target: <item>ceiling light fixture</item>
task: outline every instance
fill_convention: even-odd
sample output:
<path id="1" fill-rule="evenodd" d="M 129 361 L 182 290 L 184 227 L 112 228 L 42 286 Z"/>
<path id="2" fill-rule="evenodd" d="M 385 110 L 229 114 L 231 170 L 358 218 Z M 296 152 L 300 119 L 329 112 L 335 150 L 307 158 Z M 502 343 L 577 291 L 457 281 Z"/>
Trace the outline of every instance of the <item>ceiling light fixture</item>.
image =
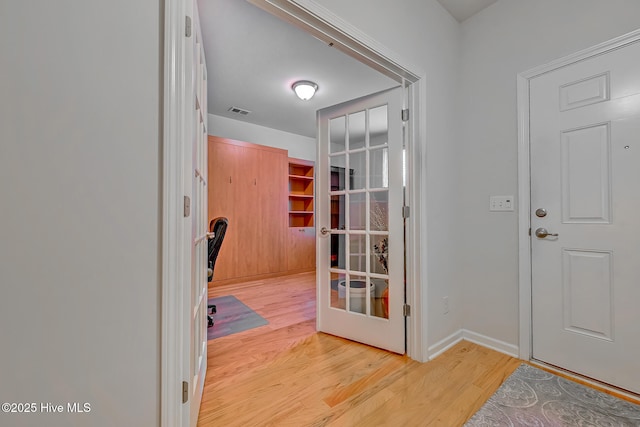
<path id="1" fill-rule="evenodd" d="M 302 100 L 308 100 L 312 98 L 319 86 L 315 83 L 310 81 L 302 81 L 298 81 L 293 84 L 292 88 L 298 97 Z"/>

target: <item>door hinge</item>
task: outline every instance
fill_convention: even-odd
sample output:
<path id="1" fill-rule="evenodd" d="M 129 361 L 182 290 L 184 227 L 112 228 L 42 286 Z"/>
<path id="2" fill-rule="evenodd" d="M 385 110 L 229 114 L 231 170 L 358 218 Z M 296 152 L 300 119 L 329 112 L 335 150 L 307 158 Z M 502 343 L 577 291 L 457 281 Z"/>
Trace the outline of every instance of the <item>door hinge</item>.
<path id="1" fill-rule="evenodd" d="M 189 383 L 185 381 L 183 381 L 182 384 L 182 402 L 183 404 L 187 402 L 188 401 L 189 391 Z"/>
<path id="2" fill-rule="evenodd" d="M 409 120 L 409 109 L 403 109 L 401 115 L 403 123 Z"/>
<path id="3" fill-rule="evenodd" d="M 185 36 L 187 37 L 191 37 L 192 31 L 192 24 L 191 17 L 187 16 L 185 16 Z"/>
<path id="4" fill-rule="evenodd" d="M 406 304 L 404 304 L 403 307 L 403 316 L 406 317 L 410 316 L 410 305 Z"/>
<path id="5" fill-rule="evenodd" d="M 189 196 L 184 196 L 184 206 L 183 204 L 184 212 L 184 217 L 186 218 L 190 216 L 190 200 Z"/>
<path id="6" fill-rule="evenodd" d="M 528 232 L 529 236 L 531 236 L 531 231 L 532 231 L 530 227 Z"/>
<path id="7" fill-rule="evenodd" d="M 410 214 L 410 207 L 408 206 L 403 206 L 402 209 L 402 217 L 406 219 L 407 218 L 409 218 Z"/>

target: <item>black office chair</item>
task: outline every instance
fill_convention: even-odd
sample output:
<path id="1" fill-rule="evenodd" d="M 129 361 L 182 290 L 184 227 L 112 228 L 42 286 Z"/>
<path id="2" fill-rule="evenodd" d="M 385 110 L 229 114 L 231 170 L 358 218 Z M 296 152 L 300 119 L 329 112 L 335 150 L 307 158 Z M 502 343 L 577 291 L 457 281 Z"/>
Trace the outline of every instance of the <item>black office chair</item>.
<path id="1" fill-rule="evenodd" d="M 212 282 L 214 268 L 228 225 L 228 219 L 224 217 L 218 217 L 211 220 L 209 227 L 209 231 L 214 233 L 214 237 L 208 240 L 208 282 Z M 210 314 L 214 314 L 217 310 L 215 305 L 208 305 L 208 309 L 211 309 Z M 210 327 L 214 324 L 212 316 L 208 314 L 208 327 Z"/>

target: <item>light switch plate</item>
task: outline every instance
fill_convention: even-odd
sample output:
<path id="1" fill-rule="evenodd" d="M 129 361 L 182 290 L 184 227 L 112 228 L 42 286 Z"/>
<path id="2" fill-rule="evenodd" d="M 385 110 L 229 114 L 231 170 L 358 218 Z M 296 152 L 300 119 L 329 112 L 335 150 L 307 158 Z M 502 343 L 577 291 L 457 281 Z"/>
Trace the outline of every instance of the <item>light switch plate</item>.
<path id="1" fill-rule="evenodd" d="M 513 196 L 490 196 L 490 211 L 514 211 L 514 200 Z"/>

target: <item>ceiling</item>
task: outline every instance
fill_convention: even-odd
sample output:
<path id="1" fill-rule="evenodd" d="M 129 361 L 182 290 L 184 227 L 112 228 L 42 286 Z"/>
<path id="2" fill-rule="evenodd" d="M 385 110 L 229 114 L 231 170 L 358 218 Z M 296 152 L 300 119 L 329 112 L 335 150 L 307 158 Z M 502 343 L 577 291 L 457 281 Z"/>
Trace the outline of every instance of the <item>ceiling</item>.
<path id="1" fill-rule="evenodd" d="M 462 22 L 485 8 L 496 2 L 498 0 L 437 0 L 454 18 L 460 22 Z"/>
<path id="2" fill-rule="evenodd" d="M 244 1 L 234 0 L 199 0 L 199 9 L 208 74 L 208 107 L 209 113 L 314 138 L 316 134 L 316 110 L 396 86 L 398 83 L 335 49 L 297 28 Z M 310 80 L 318 84 L 319 88 L 315 96 L 309 101 L 300 101 L 290 87 L 296 80 Z M 246 116 L 228 112 L 229 107 L 237 107 L 251 112 Z"/>
<path id="3" fill-rule="evenodd" d="M 324 43 L 316 38 L 245 1 L 237 0 L 198 0 L 199 13 L 208 73 L 208 113 L 314 138 L 316 134 L 316 110 L 396 86 L 398 83 Z M 460 21 L 497 0 L 438 0 Z M 312 80 L 320 87 L 313 99 L 301 102 L 290 87 L 296 80 Z M 251 112 L 246 115 L 230 112 L 232 107 Z"/>

